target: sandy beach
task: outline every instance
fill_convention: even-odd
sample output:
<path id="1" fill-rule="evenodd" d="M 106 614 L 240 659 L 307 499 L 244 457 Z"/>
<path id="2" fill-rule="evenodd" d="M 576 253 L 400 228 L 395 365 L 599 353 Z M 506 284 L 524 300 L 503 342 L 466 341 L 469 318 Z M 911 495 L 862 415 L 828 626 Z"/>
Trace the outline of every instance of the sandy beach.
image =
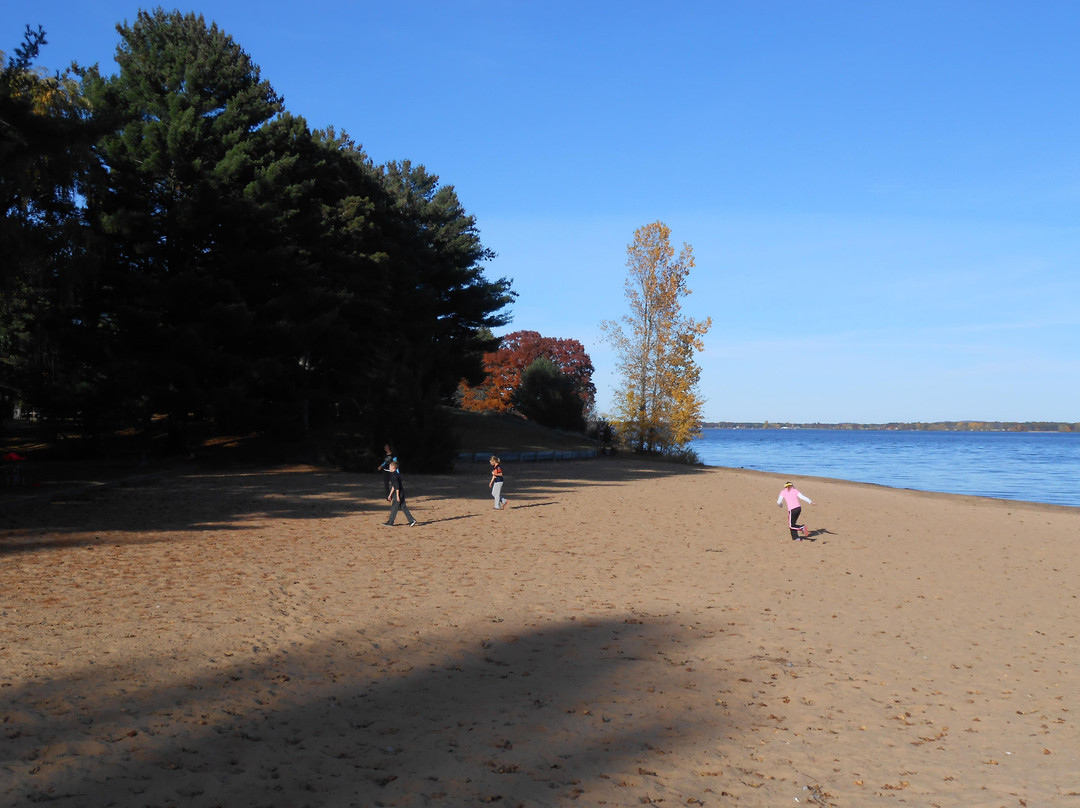
<path id="1" fill-rule="evenodd" d="M 387 511 L 379 478 L 310 467 L 191 470 L 71 491 L 26 504 L 0 503 L 0 803 L 15 806 L 565 806 L 1080 806 L 1080 509 L 905 491 L 839 481 L 796 479 L 816 504 L 803 510 L 813 541 L 791 542 L 776 497 L 785 478 L 753 471 L 691 468 L 609 458 L 558 463 L 506 464 L 508 510 L 493 510 L 486 463 L 443 476 L 404 475 L 416 526 L 380 527 Z"/>

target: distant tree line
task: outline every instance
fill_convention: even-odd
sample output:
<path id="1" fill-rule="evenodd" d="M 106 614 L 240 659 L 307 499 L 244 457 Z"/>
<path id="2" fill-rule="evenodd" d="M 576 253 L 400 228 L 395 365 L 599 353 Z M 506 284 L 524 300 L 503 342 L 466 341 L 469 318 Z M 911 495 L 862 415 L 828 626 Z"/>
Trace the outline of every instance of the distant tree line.
<path id="1" fill-rule="evenodd" d="M 32 67 L 46 34 L 28 27 L 24 43 L 0 61 L 0 397 L 37 411 L 47 423 L 75 422 L 86 435 L 149 427 L 152 421 L 165 421 L 174 447 L 182 447 L 190 420 L 209 420 L 221 429 L 260 430 L 291 436 L 330 422 L 352 422 L 371 445 L 411 446 L 414 466 L 433 468 L 451 463 L 454 450 L 439 406 L 452 401 L 460 382 L 479 383 L 485 376 L 481 357 L 498 346 L 490 330 L 506 323 L 514 294 L 507 279 L 487 280 L 482 265 L 493 257 L 451 186 L 409 161 L 376 165 L 346 133 L 314 130 L 289 110 L 240 46 L 202 16 L 156 10 L 118 27 L 117 76 L 76 65 L 53 76 Z"/>
<path id="2" fill-rule="evenodd" d="M 1080 432 L 1080 423 L 1054 422 L 955 421 L 923 422 L 854 423 L 802 423 L 780 422 L 708 422 L 703 425 L 710 428 L 776 429 L 789 428 L 845 430 L 944 431 L 1049 432 Z"/>

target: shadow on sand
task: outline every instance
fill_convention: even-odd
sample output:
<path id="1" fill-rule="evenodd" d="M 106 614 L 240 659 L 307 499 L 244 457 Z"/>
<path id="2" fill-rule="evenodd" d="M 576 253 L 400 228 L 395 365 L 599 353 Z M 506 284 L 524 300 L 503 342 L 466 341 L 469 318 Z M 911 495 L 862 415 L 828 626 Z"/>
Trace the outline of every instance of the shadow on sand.
<path id="1" fill-rule="evenodd" d="M 365 514 L 382 514 L 386 508 L 378 474 L 356 474 L 310 467 L 199 469 L 186 468 L 168 473 L 133 476 L 104 483 L 94 482 L 20 500 L 8 499 L 0 513 L 0 526 L 26 534 L 17 541 L 0 536 L 0 556 L 56 547 L 94 545 L 94 537 L 71 536 L 100 530 L 149 536 L 190 532 L 249 530 L 241 520 L 325 520 Z M 566 491 L 586 482 L 591 485 L 618 485 L 644 479 L 704 473 L 702 468 L 624 458 L 599 459 L 506 465 L 514 510 L 550 504 Z M 421 500 L 436 505 L 445 500 L 476 500 L 478 513 L 490 501 L 486 486 L 490 470 L 473 463 L 450 475 L 405 475 L 410 505 Z M 428 524 L 469 517 L 457 514 L 420 520 Z"/>
<path id="2" fill-rule="evenodd" d="M 358 629 L 255 661 L 204 660 L 195 675 L 169 679 L 170 660 L 132 660 L 121 666 L 91 668 L 4 689 L 0 710 L 17 716 L 18 726 L 8 724 L 4 768 L 10 776 L 8 794 L 67 808 L 101 798 L 102 804 L 295 805 L 413 805 L 443 799 L 447 805 L 483 803 L 551 805 L 586 794 L 593 784 L 611 788 L 610 778 L 656 766 L 656 755 L 720 731 L 714 712 L 665 709 L 650 693 L 679 688 L 689 630 L 664 620 L 636 617 L 555 624 L 526 634 L 468 644 L 455 637 L 379 636 L 376 630 Z M 642 797 L 625 794 L 635 805 Z"/>

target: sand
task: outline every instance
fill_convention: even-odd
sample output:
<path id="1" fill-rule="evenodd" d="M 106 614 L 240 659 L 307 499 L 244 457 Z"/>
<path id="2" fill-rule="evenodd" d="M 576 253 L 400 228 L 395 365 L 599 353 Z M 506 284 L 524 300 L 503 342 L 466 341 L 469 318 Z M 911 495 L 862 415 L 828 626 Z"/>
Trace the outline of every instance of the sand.
<path id="1" fill-rule="evenodd" d="M 1080 509 L 914 492 L 822 479 L 795 481 L 817 504 L 803 510 L 813 541 L 791 542 L 776 499 L 783 477 L 741 470 L 694 469 L 607 458 L 559 463 L 506 464 L 508 510 L 493 510 L 485 463 L 445 476 L 405 475 L 410 507 L 421 525 L 386 528 L 380 478 L 306 467 L 185 471 L 66 491 L 22 505 L 0 502 L 0 804 L 59 806 L 656 806 L 1080 806 L 1080 566 L 1076 558 Z"/>

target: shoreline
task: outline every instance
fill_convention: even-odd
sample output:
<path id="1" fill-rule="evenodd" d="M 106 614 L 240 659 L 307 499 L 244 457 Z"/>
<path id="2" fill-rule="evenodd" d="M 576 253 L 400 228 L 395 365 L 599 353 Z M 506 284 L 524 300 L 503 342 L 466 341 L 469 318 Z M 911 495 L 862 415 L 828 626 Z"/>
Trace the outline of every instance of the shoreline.
<path id="1" fill-rule="evenodd" d="M 713 430 L 690 445 L 702 462 L 732 468 L 779 469 L 779 474 L 816 476 L 885 485 L 904 490 L 917 490 L 1018 501 L 1066 504 L 1078 503 L 1073 488 L 1074 468 L 1080 461 L 1080 443 L 1076 437 L 1059 433 L 1019 433 L 1013 435 L 973 432 L 864 432 L 822 431 L 758 433 L 735 430 Z"/>
<path id="2" fill-rule="evenodd" d="M 769 476 L 781 481 L 781 486 L 784 480 L 808 480 L 877 488 L 904 493 L 991 500 L 997 502 L 1043 506 L 1049 508 L 1059 508 L 1067 512 L 1080 512 L 1080 505 L 1073 506 L 1041 501 L 947 491 L 942 491 L 913 488 L 908 488 L 880 483 L 817 475 L 799 474 L 788 474 L 785 478 L 785 473 L 742 467 L 723 466 L 701 463 L 701 468 L 728 471 L 751 472 Z"/>
<path id="3" fill-rule="evenodd" d="M 171 476 L 66 493 L 39 507 L 1 513 L 0 718 L 8 740 L 1 764 L 6 802 L 48 800 L 61 808 L 82 806 L 91 792 L 100 803 L 211 806 L 383 804 L 640 805 L 647 801 L 675 804 L 960 805 L 1073 805 L 1078 794 L 1080 652 L 1074 620 L 1080 573 L 1074 550 L 1080 514 L 1065 506 L 913 491 L 825 478 L 798 478 L 816 504 L 803 510 L 814 541 L 791 543 L 776 498 L 780 476 L 752 470 L 677 466 L 623 458 L 506 465 L 508 511 L 493 510 L 484 469 L 405 479 L 417 527 L 379 528 L 386 512 L 377 475 L 350 475 L 307 466 L 182 470 Z"/>

